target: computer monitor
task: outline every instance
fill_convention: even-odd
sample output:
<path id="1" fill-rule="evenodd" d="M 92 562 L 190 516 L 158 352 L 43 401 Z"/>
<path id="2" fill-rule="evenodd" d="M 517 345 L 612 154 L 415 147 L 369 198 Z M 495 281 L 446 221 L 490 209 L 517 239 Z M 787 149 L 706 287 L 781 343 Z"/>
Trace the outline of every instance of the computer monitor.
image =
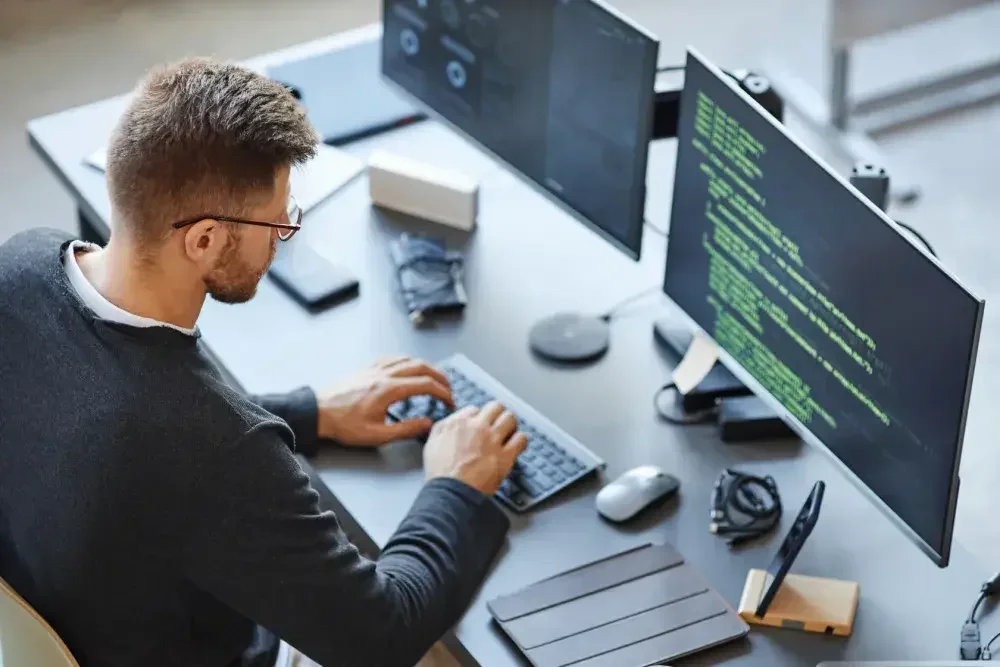
<path id="1" fill-rule="evenodd" d="M 479 0 L 383 0 L 382 72 L 384 76 L 561 204 L 577 218 L 635 259 L 640 255 L 644 214 L 646 163 L 652 123 L 654 84 L 658 42 L 613 10 L 593 0 Z"/>
<path id="2" fill-rule="evenodd" d="M 881 211 L 797 141 L 722 72 L 693 50 L 688 51 L 678 134 L 678 148 L 664 285 L 665 294 L 682 309 L 688 325 L 717 341 L 723 363 L 781 416 L 803 439 L 826 450 L 854 482 L 942 568 L 948 564 L 959 481 L 959 464 L 984 304 Z"/>
<path id="3" fill-rule="evenodd" d="M 617 12 L 595 0 L 383 0 L 382 76 L 483 148 L 597 234 L 634 259 L 640 257 L 644 220 L 647 153 L 652 134 L 658 40 Z M 608 347 L 607 323 L 594 316 L 572 315 L 546 319 L 531 332 L 532 347 L 541 355 L 569 361 L 599 356 Z"/>

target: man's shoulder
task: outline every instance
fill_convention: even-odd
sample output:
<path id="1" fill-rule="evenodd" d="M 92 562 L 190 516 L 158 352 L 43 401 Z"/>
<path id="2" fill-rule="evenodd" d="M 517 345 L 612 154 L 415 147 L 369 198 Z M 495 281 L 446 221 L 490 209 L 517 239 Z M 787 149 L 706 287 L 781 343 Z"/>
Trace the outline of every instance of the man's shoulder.
<path id="1" fill-rule="evenodd" d="M 29 255 L 48 254 L 53 250 L 57 250 L 64 244 L 76 238 L 66 231 L 48 228 L 33 228 L 18 233 L 12 236 L 6 241 L 0 245 L 0 253 L 14 257 Z"/>
<path id="2" fill-rule="evenodd" d="M 37 274 L 42 271 L 51 263 L 57 262 L 62 247 L 74 238 L 68 232 L 51 229 L 35 228 L 16 234 L 0 245 L 0 280 L 8 280 L 20 277 L 24 278 L 26 274 Z"/>

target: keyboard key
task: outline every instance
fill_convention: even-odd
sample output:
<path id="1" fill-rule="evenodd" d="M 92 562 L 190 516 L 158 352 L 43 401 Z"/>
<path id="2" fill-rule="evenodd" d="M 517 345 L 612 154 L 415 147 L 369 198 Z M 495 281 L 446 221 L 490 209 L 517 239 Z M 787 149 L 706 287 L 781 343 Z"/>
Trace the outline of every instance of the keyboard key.
<path id="1" fill-rule="evenodd" d="M 583 467 L 574 461 L 563 461 L 559 467 L 561 471 L 565 474 L 569 476 L 573 476 Z"/>
<path id="2" fill-rule="evenodd" d="M 550 477 L 555 475 L 556 471 L 555 467 L 547 463 L 546 463 L 541 466 L 541 471 Z"/>
<path id="3" fill-rule="evenodd" d="M 523 487 L 530 497 L 535 498 L 542 494 L 548 487 L 544 486 L 536 479 L 523 479 Z"/>
<path id="4" fill-rule="evenodd" d="M 545 475 L 540 473 L 531 480 L 542 492 L 548 491 L 554 486 L 554 482 Z"/>

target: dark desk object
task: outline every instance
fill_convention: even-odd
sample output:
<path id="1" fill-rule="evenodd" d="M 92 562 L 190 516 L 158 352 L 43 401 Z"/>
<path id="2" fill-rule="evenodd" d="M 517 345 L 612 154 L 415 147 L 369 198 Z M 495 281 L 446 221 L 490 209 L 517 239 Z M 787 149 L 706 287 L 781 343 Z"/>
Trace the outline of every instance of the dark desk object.
<path id="1" fill-rule="evenodd" d="M 326 143 L 339 146 L 425 119 L 426 115 L 402 96 L 382 82 L 379 74 L 380 56 L 380 39 L 375 37 L 347 47 L 268 67 L 267 72 L 270 77 L 289 88 L 307 109 L 308 117 Z M 351 102 L 346 103 L 349 94 Z"/>
<path id="2" fill-rule="evenodd" d="M 531 357 L 525 343 L 529 326 L 558 306 L 598 310 L 662 281 L 664 240 L 648 232 L 643 262 L 633 263 L 469 145 L 436 123 L 426 122 L 349 146 L 361 158 L 377 147 L 424 159 L 428 156 L 473 175 L 483 184 L 481 222 L 474 236 L 449 230 L 449 244 L 465 249 L 469 306 L 459 323 L 416 332 L 396 300 L 388 241 L 403 231 L 431 232 L 431 226 L 371 210 L 364 177 L 316 208 L 301 233 L 314 244 L 331 244 L 367 287 L 358 299 L 315 316 L 307 313 L 270 281 L 263 281 L 254 301 L 237 307 L 208 302 L 199 324 L 210 350 L 235 380 L 251 391 L 277 391 L 306 383 L 319 387 L 386 352 L 412 353 L 433 361 L 461 351 L 608 462 L 607 480 L 637 465 L 656 464 L 683 481 L 681 495 L 623 528 L 600 521 L 593 506 L 599 480 L 583 481 L 538 511 L 513 516 L 509 543 L 469 610 L 446 641 L 464 665 L 524 666 L 520 652 L 493 623 L 485 603 L 555 574 L 648 542 L 673 544 L 734 607 L 749 569 L 766 566 L 795 515 L 788 513 L 774 537 L 734 553 L 706 530 L 706 501 L 719 470 L 729 467 L 775 477 L 786 498 L 805 498 L 815 478 L 828 482 L 823 519 L 796 561 L 798 572 L 859 581 L 864 592 L 853 634 L 848 640 L 783 630 L 753 629 L 748 638 L 683 660 L 678 665 L 774 666 L 815 664 L 823 660 L 954 659 L 960 622 L 968 612 L 969 592 L 977 590 L 989 573 L 957 543 L 948 570 L 939 570 L 854 488 L 821 453 L 791 441 L 736 448 L 719 442 L 714 429 L 673 427 L 655 419 L 649 398 L 673 367 L 650 343 L 651 318 L 638 315 L 618 321 L 612 333 L 617 342 L 601 362 L 582 370 L 555 369 Z M 424 482 L 420 443 L 399 443 L 377 452 L 327 449 L 306 467 L 326 485 L 319 492 L 332 503 L 350 536 L 371 554 L 385 544 Z M 34 120 L 28 125 L 32 144 L 75 199 L 86 226 L 107 236 L 109 208 L 103 176 L 82 163 L 83 156 L 103 145 L 125 102 L 115 98 Z M 667 220 L 674 152 L 670 141 L 651 150 L 648 218 Z M 372 27 L 252 61 L 256 66 L 353 42 L 378 30 Z M 546 244 L 524 243 L 544 230 Z M 274 345 L 274 340 L 295 340 L 296 345 Z M 552 248 L 561 248 L 554 265 Z"/>
<path id="3" fill-rule="evenodd" d="M 397 275 L 399 295 L 411 321 L 416 327 L 433 323 L 433 315 L 445 313 L 456 314 L 461 312 L 467 304 L 467 297 L 463 283 L 464 259 L 460 253 L 448 251 L 444 244 L 432 238 L 404 233 L 390 242 L 390 252 Z M 432 321 L 428 322 L 428 315 L 432 316 Z"/>
<path id="4" fill-rule="evenodd" d="M 818 522 L 825 489 L 825 482 L 817 481 L 797 516 L 791 528 L 780 545 L 777 553 L 767 569 L 768 574 L 773 578 L 756 608 L 756 614 L 761 617 L 766 614 L 785 577 L 789 572 L 806 541 Z"/>
<path id="5" fill-rule="evenodd" d="M 745 636 L 750 629 L 692 565 L 671 546 L 647 544 L 536 583 L 517 593 L 491 601 L 488 606 L 494 618 L 521 649 L 535 667 L 608 667 L 665 663 Z"/>

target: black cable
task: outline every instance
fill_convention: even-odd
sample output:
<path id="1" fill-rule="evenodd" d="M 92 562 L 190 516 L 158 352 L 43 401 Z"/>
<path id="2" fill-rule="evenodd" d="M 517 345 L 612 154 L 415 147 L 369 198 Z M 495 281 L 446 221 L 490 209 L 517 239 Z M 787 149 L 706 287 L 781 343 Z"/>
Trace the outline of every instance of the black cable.
<path id="1" fill-rule="evenodd" d="M 718 478 L 713 488 L 710 532 L 721 535 L 730 535 L 726 543 L 732 548 L 747 540 L 758 537 L 772 530 L 780 520 L 782 509 L 781 501 L 776 482 L 771 476 L 759 477 L 727 468 Z M 732 515 L 734 511 L 746 517 L 742 522 Z"/>
<path id="2" fill-rule="evenodd" d="M 657 67 L 656 73 L 663 73 L 667 72 L 684 70 L 686 65 L 671 65 L 669 66 L 665 66 Z"/>
<path id="3" fill-rule="evenodd" d="M 665 392 L 676 388 L 675 384 L 672 382 L 663 385 L 654 393 L 653 398 L 654 409 L 659 413 L 659 407 L 658 405 L 659 399 Z M 668 417 L 668 421 L 672 421 Z"/>
<path id="4" fill-rule="evenodd" d="M 648 296 L 655 292 L 659 292 L 661 289 L 660 285 L 646 289 L 630 296 L 620 301 L 599 317 L 606 322 L 611 322 L 620 311 L 624 307 L 632 303 Z"/>
<path id="5" fill-rule="evenodd" d="M 983 602 L 992 597 L 1000 594 L 1000 571 L 981 585 L 980 593 L 967 619 L 962 627 L 960 635 L 959 653 L 963 660 L 992 660 L 991 645 L 1000 638 L 1000 634 L 996 635 L 984 646 L 981 642 L 981 636 L 979 624 L 976 617 Z"/>
<path id="6" fill-rule="evenodd" d="M 985 591 L 980 594 L 980 595 L 977 601 L 973 607 L 971 611 L 967 622 L 974 622 L 976 614 L 978 610 L 981 605 L 985 600 L 987 596 Z"/>
<path id="7" fill-rule="evenodd" d="M 938 257 L 937 253 L 927 239 L 913 227 L 903 222 L 896 221 L 896 224 L 913 234 L 926 248 L 933 257 Z"/>
<path id="8" fill-rule="evenodd" d="M 718 412 L 718 406 L 713 407 L 703 410 L 697 412 L 683 413 L 683 418 L 676 417 L 661 409 L 660 402 L 661 397 L 668 391 L 672 390 L 676 390 L 676 386 L 672 381 L 660 387 L 653 395 L 653 401 L 654 411 L 664 420 L 671 424 L 685 426 L 704 424 L 712 422 L 716 419 Z"/>

